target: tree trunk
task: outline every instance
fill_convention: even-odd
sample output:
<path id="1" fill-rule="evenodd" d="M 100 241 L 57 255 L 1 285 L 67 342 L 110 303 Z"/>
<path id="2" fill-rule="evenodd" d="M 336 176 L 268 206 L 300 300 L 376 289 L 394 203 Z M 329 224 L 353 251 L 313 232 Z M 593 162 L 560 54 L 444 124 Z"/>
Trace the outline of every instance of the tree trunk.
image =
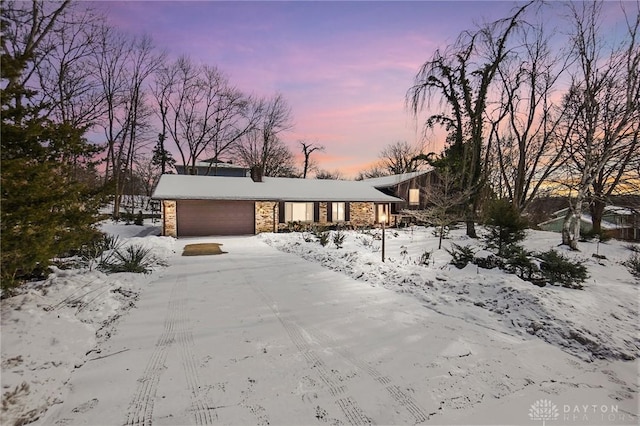
<path id="1" fill-rule="evenodd" d="M 598 199 L 594 199 L 590 207 L 590 211 L 592 219 L 592 231 L 597 234 L 600 234 L 602 230 L 601 225 L 604 212 L 605 204 L 602 200 Z"/>
<path id="2" fill-rule="evenodd" d="M 572 205 L 570 200 L 570 206 L 563 223 L 562 236 L 562 244 L 568 246 L 573 250 L 578 250 L 578 242 L 580 237 L 582 205 L 585 196 L 581 193 L 579 193 L 575 200 L 575 204 Z"/>

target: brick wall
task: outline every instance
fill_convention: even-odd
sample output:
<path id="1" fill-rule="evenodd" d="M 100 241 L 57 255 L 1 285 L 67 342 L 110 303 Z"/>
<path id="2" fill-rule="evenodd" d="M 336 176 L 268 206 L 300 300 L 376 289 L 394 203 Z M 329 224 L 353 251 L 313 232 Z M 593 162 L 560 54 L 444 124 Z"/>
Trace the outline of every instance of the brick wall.
<path id="1" fill-rule="evenodd" d="M 177 237 L 177 230 L 176 207 L 176 201 L 170 200 L 163 200 L 163 235 L 166 236 Z"/>

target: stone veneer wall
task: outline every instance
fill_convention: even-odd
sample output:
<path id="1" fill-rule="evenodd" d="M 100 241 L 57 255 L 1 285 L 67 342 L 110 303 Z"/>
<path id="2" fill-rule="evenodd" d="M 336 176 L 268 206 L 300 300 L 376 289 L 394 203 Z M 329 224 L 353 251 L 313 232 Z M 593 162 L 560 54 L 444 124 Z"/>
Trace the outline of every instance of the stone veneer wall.
<path id="1" fill-rule="evenodd" d="M 163 235 L 166 236 L 177 237 L 177 230 L 176 207 L 176 201 L 170 200 L 163 200 Z"/>
<path id="2" fill-rule="evenodd" d="M 322 224 L 326 224 L 328 221 L 327 222 L 328 215 L 327 211 L 328 207 L 328 203 L 326 202 L 320 202 L 319 205 L 319 215 L 318 222 Z"/>
<path id="3" fill-rule="evenodd" d="M 375 224 L 375 214 L 374 203 L 370 202 L 350 202 L 350 223 L 354 226 L 371 226 Z"/>
<path id="4" fill-rule="evenodd" d="M 255 233 L 257 234 L 263 232 L 277 232 L 277 226 L 279 215 L 278 203 L 271 201 L 259 201 L 255 203 Z"/>

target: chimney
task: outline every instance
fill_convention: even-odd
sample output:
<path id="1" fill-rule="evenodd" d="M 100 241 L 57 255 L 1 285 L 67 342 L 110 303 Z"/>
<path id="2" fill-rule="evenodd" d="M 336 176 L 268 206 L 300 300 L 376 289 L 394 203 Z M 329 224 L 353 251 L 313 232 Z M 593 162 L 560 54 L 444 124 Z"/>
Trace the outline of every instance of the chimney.
<path id="1" fill-rule="evenodd" d="M 262 176 L 263 178 L 262 172 L 262 168 L 259 166 L 252 166 L 250 171 L 252 180 L 255 182 L 262 182 Z"/>

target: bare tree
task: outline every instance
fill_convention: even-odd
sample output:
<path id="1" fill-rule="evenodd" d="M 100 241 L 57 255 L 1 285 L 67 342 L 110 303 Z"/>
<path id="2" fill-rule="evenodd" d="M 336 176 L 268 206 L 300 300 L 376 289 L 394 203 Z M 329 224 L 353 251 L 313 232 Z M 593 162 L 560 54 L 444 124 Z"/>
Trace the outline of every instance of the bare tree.
<path id="1" fill-rule="evenodd" d="M 259 168 L 265 176 L 291 176 L 295 174 L 295 168 L 293 164 L 293 155 L 290 150 L 278 136 L 292 127 L 291 110 L 282 95 L 278 94 L 271 98 L 259 101 L 257 110 L 260 114 L 260 119 L 256 127 L 251 131 L 245 134 L 234 149 L 234 155 L 238 162 L 246 166 Z"/>
<path id="2" fill-rule="evenodd" d="M 294 156 L 290 149 L 278 138 L 271 138 L 265 143 L 261 129 L 256 129 L 244 135 L 240 143 L 235 148 L 235 158 L 238 163 L 250 168 L 258 168 L 264 176 L 279 177 L 293 177 L 296 175 L 294 163 Z"/>
<path id="3" fill-rule="evenodd" d="M 161 70 L 158 77 L 159 86 L 155 90 L 157 100 L 162 104 L 163 111 L 159 113 L 166 118 L 166 128 L 178 151 L 183 164 L 190 170 L 195 170 L 195 165 L 201 155 L 206 154 L 217 159 L 225 152 L 231 150 L 240 138 L 255 127 L 261 107 L 239 90 L 231 85 L 227 77 L 215 67 L 206 65 L 196 66 L 188 57 L 181 57 L 171 66 Z"/>
<path id="4" fill-rule="evenodd" d="M 139 182 L 143 193 L 146 198 L 146 202 L 148 203 L 159 180 L 162 173 L 159 165 L 155 164 L 150 157 L 143 155 L 137 155 L 134 159 L 134 169 L 133 173 L 135 180 Z M 148 207 L 148 205 L 143 207 Z"/>
<path id="5" fill-rule="evenodd" d="M 310 158 L 311 154 L 316 151 L 324 151 L 324 146 L 315 144 L 313 143 L 309 143 L 303 140 L 301 140 L 298 142 L 301 146 L 304 157 L 302 177 L 304 179 L 306 179 L 308 172 L 316 168 L 316 167 Z"/>
<path id="6" fill-rule="evenodd" d="M 420 144 L 412 145 L 405 141 L 397 141 L 383 148 L 379 155 L 380 161 L 380 167 L 387 170 L 391 174 L 400 174 L 413 172 L 418 170 L 421 163 L 419 159 L 423 153 L 423 146 Z"/>
<path id="7" fill-rule="evenodd" d="M 432 224 L 438 227 L 439 242 L 438 249 L 442 249 L 442 240 L 445 234 L 445 227 L 464 219 L 464 212 L 462 207 L 470 195 L 469 191 L 460 191 L 457 187 L 457 179 L 453 172 L 445 168 L 439 170 L 436 176 L 429 185 L 420 188 L 421 196 L 430 201 L 429 205 L 426 209 L 418 210 L 403 210 L 402 214 L 413 217 L 420 222 Z"/>
<path id="8" fill-rule="evenodd" d="M 522 31 L 522 40 L 516 51 L 520 54 L 511 57 L 501 63 L 498 69 L 501 93 L 496 110 L 489 114 L 489 120 L 491 124 L 489 145 L 493 147 L 496 166 L 488 168 L 497 175 L 498 184 L 493 189 L 511 201 L 513 206 L 520 212 L 524 211 L 548 180 L 563 165 L 563 155 L 568 139 L 568 134 L 561 125 L 565 118 L 566 108 L 555 106 L 551 99 L 559 80 L 567 66 L 568 60 L 565 52 L 553 54 L 550 48 L 548 37 L 544 32 L 544 25 L 524 27 Z"/>
<path id="9" fill-rule="evenodd" d="M 24 98 L 32 95 L 36 86 L 33 80 L 37 67 L 46 58 L 53 46 L 48 40 L 52 33 L 60 27 L 60 18 L 70 7 L 72 1 L 68 0 L 57 3 L 39 0 L 32 0 L 30 7 L 25 7 L 25 2 L 15 1 L 2 1 L 2 36 L 1 40 L 3 64 L 4 71 L 2 76 L 7 79 L 6 92 L 14 94 L 15 107 L 20 110 Z"/>
<path id="10" fill-rule="evenodd" d="M 415 83 L 407 95 L 407 101 L 415 117 L 422 111 L 435 103 L 431 101 L 436 98 L 444 108 L 442 112 L 428 116 L 425 122 L 425 129 L 440 125 L 449 131 L 448 141 L 450 145 L 448 153 L 456 167 L 460 188 L 470 191 L 471 195 L 467 207 L 467 235 L 476 238 L 474 222 L 476 211 L 480 204 L 487 173 L 484 155 L 487 134 L 486 115 L 488 97 L 500 65 L 509 55 L 512 36 L 520 26 L 522 17 L 533 2 L 529 2 L 521 6 L 508 18 L 484 26 L 475 32 L 465 32 L 461 34 L 456 43 L 443 50 L 438 49 L 429 61 L 423 64 L 415 79 Z"/>
<path id="11" fill-rule="evenodd" d="M 612 193 L 628 170 L 637 153 L 640 117 L 640 51 L 638 47 L 638 29 L 640 25 L 640 11 L 635 9 L 627 19 L 628 37 L 621 46 L 614 46 L 608 54 L 603 53 L 605 36 L 599 33 L 602 3 L 569 4 L 574 26 L 573 45 L 577 66 L 572 76 L 571 86 L 564 101 L 572 111 L 575 123 L 571 128 L 571 141 L 568 147 L 568 175 L 566 183 L 570 190 L 569 209 L 563 224 L 562 243 L 576 250 L 580 232 L 580 218 L 584 203 L 592 188 L 597 201 L 595 209 L 597 220 L 601 220 L 604 195 Z"/>
<path id="12" fill-rule="evenodd" d="M 117 219 L 120 215 L 120 207 L 126 183 L 132 176 L 133 162 L 137 150 L 141 148 L 141 143 L 147 141 L 146 134 L 151 113 L 145 98 L 144 83 L 156 70 L 164 60 L 164 54 L 157 52 L 150 38 L 145 36 L 137 38 L 131 38 L 124 34 L 116 32 L 108 27 L 103 27 L 100 52 L 98 56 L 97 69 L 102 85 L 106 109 L 106 116 L 102 124 L 107 142 L 106 168 L 105 179 L 112 184 L 114 199 L 113 216 Z"/>
<path id="13" fill-rule="evenodd" d="M 342 173 L 338 170 L 331 171 L 325 170 L 318 170 L 316 173 L 315 178 L 317 179 L 334 180 L 343 180 L 343 176 Z"/>
<path id="14" fill-rule="evenodd" d="M 381 168 L 380 164 L 376 163 L 368 168 L 359 172 L 356 178 L 357 181 L 367 179 L 381 177 L 389 175 L 388 171 Z"/>
<path id="15" fill-rule="evenodd" d="M 49 47 L 46 55 L 37 63 L 36 70 L 43 103 L 48 106 L 47 116 L 54 117 L 59 122 L 77 128 L 87 129 L 93 126 L 98 118 L 103 114 L 103 96 L 98 78 L 87 70 L 94 67 L 103 17 L 90 9 L 81 9 L 77 7 L 64 10 L 57 18 L 61 21 L 52 34 L 55 38 L 47 41 Z"/>

